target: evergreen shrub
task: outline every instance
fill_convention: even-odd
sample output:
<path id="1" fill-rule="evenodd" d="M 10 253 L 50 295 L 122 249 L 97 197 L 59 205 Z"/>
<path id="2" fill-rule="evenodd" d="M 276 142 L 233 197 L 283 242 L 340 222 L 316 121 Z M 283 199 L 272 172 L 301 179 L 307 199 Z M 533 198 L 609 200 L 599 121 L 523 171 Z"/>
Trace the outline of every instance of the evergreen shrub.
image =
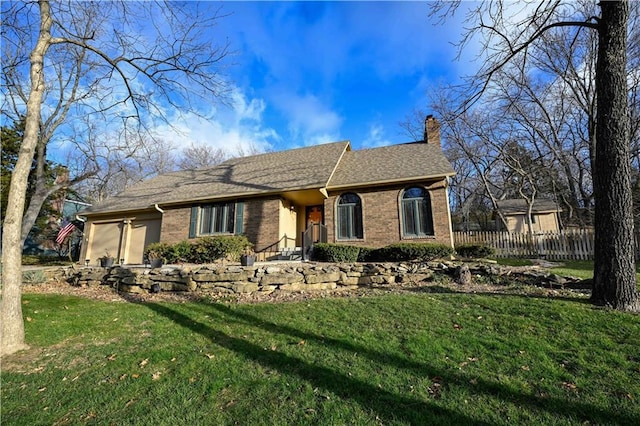
<path id="1" fill-rule="evenodd" d="M 491 247 L 485 245 L 473 244 L 462 244 L 464 245 L 457 246 L 455 250 L 458 255 L 462 257 L 473 258 L 481 258 L 490 257 L 495 255 L 495 250 Z"/>

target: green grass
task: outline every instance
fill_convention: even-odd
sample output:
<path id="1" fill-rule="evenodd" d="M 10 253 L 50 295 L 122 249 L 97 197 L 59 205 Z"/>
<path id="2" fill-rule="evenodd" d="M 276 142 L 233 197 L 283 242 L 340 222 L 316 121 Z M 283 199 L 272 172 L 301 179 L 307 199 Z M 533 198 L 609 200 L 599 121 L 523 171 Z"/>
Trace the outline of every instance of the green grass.
<path id="1" fill-rule="evenodd" d="M 61 258 L 57 256 L 33 255 L 22 255 L 22 265 L 45 266 L 64 266 L 69 265 L 74 263 L 67 258 Z"/>
<path id="2" fill-rule="evenodd" d="M 550 270 L 554 273 L 564 276 L 570 276 L 583 279 L 588 279 L 593 278 L 593 261 L 586 261 L 567 260 L 560 262 L 561 266 L 551 268 Z"/>
<path id="3" fill-rule="evenodd" d="M 141 304 L 100 302 L 66 296 L 25 294 L 24 299 L 27 338 L 32 350 L 3 359 L 1 412 L 3 425 L 71 424 L 166 425 L 187 424 L 302 425 L 373 424 L 511 425 L 516 424 L 640 424 L 640 316 L 598 309 L 579 301 L 510 296 L 419 293 L 373 297 L 328 299 L 294 303 L 243 305 L 216 303 L 157 303 Z"/>
<path id="4" fill-rule="evenodd" d="M 510 266 L 530 266 L 534 263 L 532 261 L 528 259 L 514 258 L 499 258 L 497 259 L 496 259 L 499 265 Z"/>
<path id="5" fill-rule="evenodd" d="M 550 271 L 559 275 L 566 276 L 570 276 L 583 279 L 588 279 L 593 278 L 593 261 L 566 260 L 561 262 L 561 266 L 550 268 Z M 640 263 L 636 263 L 636 273 L 638 282 L 640 283 Z"/>

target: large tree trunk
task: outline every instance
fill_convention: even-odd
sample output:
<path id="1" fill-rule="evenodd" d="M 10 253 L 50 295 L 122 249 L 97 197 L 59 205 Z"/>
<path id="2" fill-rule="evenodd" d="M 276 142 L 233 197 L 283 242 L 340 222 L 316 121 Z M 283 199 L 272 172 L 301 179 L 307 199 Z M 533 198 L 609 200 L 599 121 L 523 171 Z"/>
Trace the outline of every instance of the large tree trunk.
<path id="1" fill-rule="evenodd" d="M 2 235 L 2 298 L 0 306 L 1 320 L 1 347 L 0 354 L 5 355 L 27 348 L 25 341 L 21 302 L 22 266 L 21 260 L 23 244 L 21 233 L 23 216 L 26 199 L 28 177 L 38 141 L 41 107 L 45 86 L 43 70 L 44 56 L 50 45 L 51 36 L 50 31 L 52 23 L 48 1 L 41 0 L 39 3 L 41 19 L 38 41 L 30 56 L 30 76 L 31 86 L 27 106 L 24 135 L 17 162 L 12 174 Z"/>
<path id="2" fill-rule="evenodd" d="M 629 5 L 626 1 L 616 2 L 600 1 L 602 14 L 600 22 L 596 85 L 597 102 L 596 149 L 594 173 L 595 216 L 595 257 L 592 299 L 594 303 L 621 310 L 640 311 L 640 299 L 637 288 L 635 271 L 633 210 L 631 192 L 630 171 L 627 77 L 626 70 L 627 30 Z"/>

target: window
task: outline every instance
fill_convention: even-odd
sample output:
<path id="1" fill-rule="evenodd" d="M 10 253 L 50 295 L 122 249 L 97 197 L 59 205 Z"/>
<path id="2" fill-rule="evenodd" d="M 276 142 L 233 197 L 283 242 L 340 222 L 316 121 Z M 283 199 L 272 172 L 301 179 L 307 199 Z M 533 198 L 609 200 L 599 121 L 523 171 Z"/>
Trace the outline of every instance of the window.
<path id="1" fill-rule="evenodd" d="M 362 213 L 362 204 L 359 196 L 353 193 L 345 193 L 340 196 L 338 200 L 337 213 L 337 239 L 363 239 Z"/>
<path id="2" fill-rule="evenodd" d="M 200 206 L 199 219 L 199 226 L 198 230 L 199 235 L 204 235 L 224 233 L 234 233 L 235 209 L 235 203 L 219 203 L 217 204 L 206 205 Z"/>
<path id="3" fill-rule="evenodd" d="M 405 190 L 402 196 L 401 202 L 402 228 L 404 237 L 417 237 L 430 236 L 434 235 L 433 223 L 431 205 L 429 193 L 423 188 L 417 187 L 412 187 Z"/>

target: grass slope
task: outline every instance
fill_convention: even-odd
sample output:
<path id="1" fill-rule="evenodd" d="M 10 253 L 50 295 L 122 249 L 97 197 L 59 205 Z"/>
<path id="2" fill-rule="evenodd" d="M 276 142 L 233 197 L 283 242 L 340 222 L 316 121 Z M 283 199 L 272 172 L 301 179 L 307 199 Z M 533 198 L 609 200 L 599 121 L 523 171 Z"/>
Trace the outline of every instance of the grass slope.
<path id="1" fill-rule="evenodd" d="M 545 424 L 640 424 L 640 316 L 598 309 L 580 301 L 508 296 L 421 293 L 413 295 L 316 300 L 299 303 L 248 305 L 228 305 L 221 303 L 173 303 L 139 304 L 98 302 L 64 295 L 24 295 L 27 338 L 32 350 L 2 360 L 2 425 L 72 424 L 165 425 L 188 424 L 431 424 L 482 425 Z"/>

